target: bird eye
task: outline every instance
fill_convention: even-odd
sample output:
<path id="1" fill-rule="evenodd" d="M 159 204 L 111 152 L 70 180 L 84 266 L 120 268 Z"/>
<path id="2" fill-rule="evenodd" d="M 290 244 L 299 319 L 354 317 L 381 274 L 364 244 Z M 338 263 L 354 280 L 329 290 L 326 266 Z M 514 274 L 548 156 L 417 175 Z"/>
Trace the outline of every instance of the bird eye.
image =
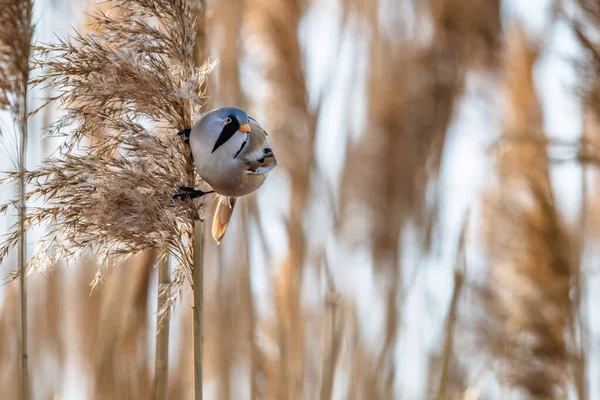
<path id="1" fill-rule="evenodd" d="M 226 124 L 230 124 L 232 122 L 232 118 L 231 117 L 227 117 L 225 121 Z"/>

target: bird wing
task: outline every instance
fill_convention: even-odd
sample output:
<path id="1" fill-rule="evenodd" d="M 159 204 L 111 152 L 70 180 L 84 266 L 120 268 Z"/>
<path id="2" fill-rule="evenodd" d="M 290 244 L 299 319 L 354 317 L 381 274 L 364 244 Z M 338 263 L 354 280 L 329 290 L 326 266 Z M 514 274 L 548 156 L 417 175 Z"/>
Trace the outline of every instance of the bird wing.
<path id="1" fill-rule="evenodd" d="M 219 244 L 226 231 L 233 212 L 236 201 L 236 197 L 218 196 L 218 197 L 218 201 L 213 220 L 212 230 L 212 234 L 215 241 Z"/>
<path id="2" fill-rule="evenodd" d="M 258 175 L 265 174 L 271 171 L 277 165 L 277 161 L 272 151 L 268 146 L 263 149 L 263 157 L 257 160 L 253 161 L 246 161 L 246 174 L 254 174 Z"/>
<path id="3" fill-rule="evenodd" d="M 261 175 L 266 174 L 272 170 L 277 164 L 276 160 L 272 158 L 272 161 L 261 163 L 255 162 L 247 163 L 247 167 L 245 171 L 246 174 L 255 175 Z"/>
<path id="4" fill-rule="evenodd" d="M 250 117 L 249 116 L 250 125 L 252 130 L 248 138 L 249 142 L 244 150 L 241 158 L 245 165 L 245 173 L 252 175 L 263 175 L 271 171 L 277 164 L 275 156 L 266 139 L 267 134 L 257 121 Z"/>

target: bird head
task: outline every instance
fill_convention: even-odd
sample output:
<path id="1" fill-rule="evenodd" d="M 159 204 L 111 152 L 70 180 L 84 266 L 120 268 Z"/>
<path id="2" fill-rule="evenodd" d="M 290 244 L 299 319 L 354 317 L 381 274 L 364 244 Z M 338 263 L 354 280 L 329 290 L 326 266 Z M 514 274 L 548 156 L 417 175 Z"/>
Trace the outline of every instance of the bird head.
<path id="1" fill-rule="evenodd" d="M 203 139 L 209 144 L 211 154 L 223 149 L 235 153 L 242 143 L 247 140 L 248 134 L 251 130 L 249 123 L 249 117 L 243 110 L 233 107 L 223 107 L 208 112 L 198 121 L 196 129 L 205 137 Z"/>

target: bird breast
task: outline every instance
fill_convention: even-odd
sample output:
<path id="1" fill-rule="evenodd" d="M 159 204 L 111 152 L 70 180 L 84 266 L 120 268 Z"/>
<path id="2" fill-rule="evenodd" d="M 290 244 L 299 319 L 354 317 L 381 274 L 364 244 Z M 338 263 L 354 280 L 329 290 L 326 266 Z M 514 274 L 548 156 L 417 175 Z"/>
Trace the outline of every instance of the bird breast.
<path id="1" fill-rule="evenodd" d="M 216 193 L 230 197 L 240 197 L 251 193 L 259 188 L 264 182 L 266 178 L 266 175 L 250 175 L 245 173 L 245 169 L 242 167 L 228 174 L 223 174 L 223 170 L 219 173 L 211 174 L 209 173 L 204 176 L 200 175 L 211 187 Z"/>

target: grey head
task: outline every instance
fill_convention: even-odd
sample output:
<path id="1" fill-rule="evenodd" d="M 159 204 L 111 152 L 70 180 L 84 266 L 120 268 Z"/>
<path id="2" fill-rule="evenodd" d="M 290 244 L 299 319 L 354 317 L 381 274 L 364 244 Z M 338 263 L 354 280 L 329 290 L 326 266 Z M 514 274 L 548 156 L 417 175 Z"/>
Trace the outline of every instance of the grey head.
<path id="1" fill-rule="evenodd" d="M 244 170 L 244 163 L 237 156 L 247 144 L 251 129 L 248 116 L 243 110 L 233 107 L 224 107 L 207 112 L 192 128 L 189 137 L 189 141 L 197 172 L 217 193 L 220 184 L 231 183 L 240 177 Z"/>
<path id="2" fill-rule="evenodd" d="M 224 107 L 207 112 L 193 127 L 190 139 L 194 141 L 194 136 L 202 141 L 202 145 L 212 154 L 219 151 L 219 149 L 228 150 L 231 152 L 232 145 L 235 152 L 247 138 L 247 135 L 250 131 L 249 118 L 244 110 L 234 107 Z"/>

